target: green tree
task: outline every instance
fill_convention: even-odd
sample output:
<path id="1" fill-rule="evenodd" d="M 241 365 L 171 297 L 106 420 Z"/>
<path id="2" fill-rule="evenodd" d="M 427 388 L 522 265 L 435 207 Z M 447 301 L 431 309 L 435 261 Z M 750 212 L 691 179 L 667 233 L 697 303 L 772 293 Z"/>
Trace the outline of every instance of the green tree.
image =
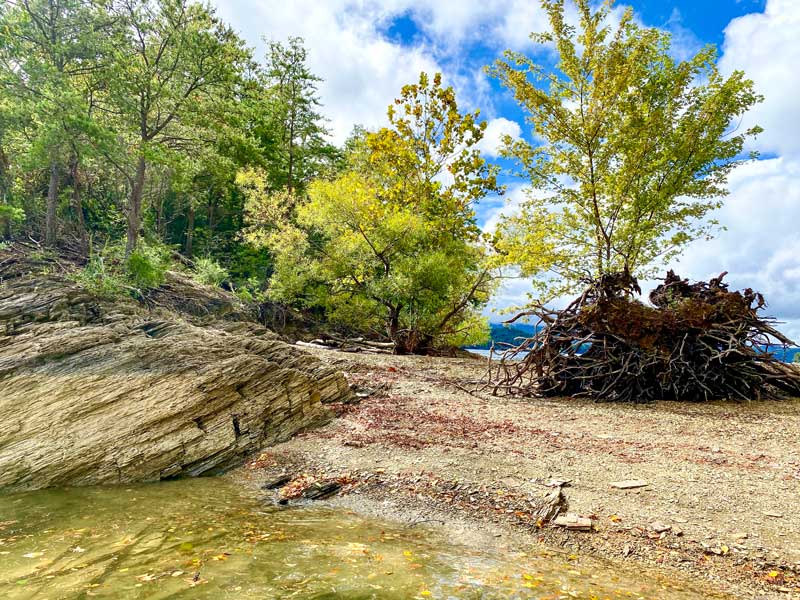
<path id="1" fill-rule="evenodd" d="M 589 0 L 576 0 L 579 22 L 575 27 L 567 22 L 563 0 L 542 0 L 550 22 L 550 32 L 531 36 L 538 44 L 555 46 L 559 58 L 553 69 L 516 52 L 507 51 L 490 71 L 510 90 L 527 114 L 537 144 L 506 139 L 504 156 L 515 159 L 534 190 L 517 215 L 506 218 L 497 229 L 496 245 L 508 263 L 521 266 L 523 274 L 537 276 L 541 294 L 564 293 L 582 279 L 624 269 L 638 276 L 650 275 L 655 264 L 675 257 L 690 241 L 712 234 L 716 223 L 708 215 L 721 204 L 729 172 L 747 158 L 742 156 L 744 141 L 761 130 L 736 131 L 741 115 L 762 99 L 754 92 L 752 82 L 738 71 L 725 78 L 717 71 L 715 47 L 708 46 L 691 59 L 679 63 L 670 54 L 670 34 L 635 24 L 631 8 L 614 27 L 609 16 L 614 1 L 607 1 L 594 12 Z"/>
<path id="2" fill-rule="evenodd" d="M 208 136 L 213 134 L 214 117 L 220 117 L 214 106 L 227 104 L 218 99 L 232 95 L 236 80 L 250 56 L 243 44 L 230 27 L 219 22 L 208 7 L 185 0 L 121 0 L 117 14 L 126 26 L 114 56 L 113 71 L 109 79 L 108 112 L 115 114 L 120 130 L 127 133 L 122 155 L 108 155 L 129 183 L 130 193 L 126 209 L 127 223 L 126 252 L 131 253 L 136 246 L 142 222 L 142 205 L 148 161 L 169 162 L 179 153 L 186 155 L 209 143 Z"/>
<path id="3" fill-rule="evenodd" d="M 89 83 L 95 71 L 101 68 L 101 48 L 110 22 L 101 6 L 87 0 L 10 0 L 6 11 L 1 16 L 5 42 L 0 55 L 3 65 L 1 82 L 4 90 L 31 115 L 32 142 L 27 148 L 35 161 L 39 158 L 49 166 L 44 229 L 46 244 L 55 245 L 58 230 L 57 215 L 59 192 L 65 164 L 69 155 L 70 171 L 75 191 L 80 150 L 94 130 L 90 117 Z M 77 217 L 79 233 L 85 239 L 82 211 Z M 80 192 L 73 196 L 80 210 Z"/>
<path id="4" fill-rule="evenodd" d="M 310 71 L 307 65 L 307 54 L 302 38 L 291 37 L 286 45 L 276 41 L 271 41 L 267 52 L 266 83 L 262 93 L 265 97 L 263 105 L 268 118 L 268 132 L 274 149 L 271 168 L 275 187 L 284 187 L 291 193 L 303 188 L 310 180 L 324 172 L 329 164 L 336 156 L 336 149 L 325 139 L 328 133 L 324 125 L 324 117 L 318 112 L 321 105 L 318 97 L 317 84 L 322 80 Z"/>
<path id="5" fill-rule="evenodd" d="M 475 220 L 474 204 L 487 193 L 500 190 L 496 180 L 496 169 L 486 164 L 475 147 L 482 138 L 485 125 L 477 122 L 477 113 L 459 113 L 452 88 L 443 88 L 439 74 L 432 79 L 423 73 L 418 83 L 404 87 L 399 101 L 388 110 L 392 127 L 354 137 L 348 142 L 347 171 L 331 180 L 317 179 L 308 188 L 308 200 L 269 192 L 263 175 L 243 172 L 238 179 L 248 197 L 246 205 L 247 237 L 254 243 L 269 247 L 276 260 L 268 294 L 274 299 L 323 310 L 327 319 L 352 331 L 384 336 L 394 342 L 398 352 L 425 352 L 439 344 L 464 344 L 486 335 L 487 328 L 479 310 L 487 301 L 493 282 Z"/>

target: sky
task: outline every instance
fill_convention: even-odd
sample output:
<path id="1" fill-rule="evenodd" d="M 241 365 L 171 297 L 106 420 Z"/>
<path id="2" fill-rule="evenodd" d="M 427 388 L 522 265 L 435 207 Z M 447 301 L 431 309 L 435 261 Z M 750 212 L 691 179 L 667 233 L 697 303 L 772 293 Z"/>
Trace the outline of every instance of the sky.
<path id="1" fill-rule="evenodd" d="M 454 86 L 461 109 L 480 109 L 489 126 L 481 148 L 487 158 L 497 162 L 497 146 L 503 134 L 530 139 L 529 129 L 512 97 L 482 70 L 507 48 L 528 53 L 536 52 L 528 34 L 547 28 L 538 0 L 213 0 L 218 12 L 263 57 L 265 45 L 263 38 L 283 40 L 290 36 L 304 37 L 312 71 L 323 79 L 319 91 L 334 142 L 342 142 L 356 124 L 372 128 L 386 124 L 386 108 L 404 84 L 416 81 L 420 71 L 442 72 L 446 83 Z M 686 58 L 708 43 L 719 48 L 719 65 L 724 74 L 743 69 L 766 99 L 748 114 L 743 126 L 758 124 L 765 130 L 748 149 L 760 152 L 759 160 L 739 166 L 729 177 L 730 195 L 715 216 L 726 228 L 712 240 L 694 242 L 673 266 L 681 276 L 703 280 L 729 270 L 728 282 L 736 288 L 752 287 L 766 295 L 769 313 L 786 323 L 781 328 L 800 342 L 800 67 L 800 0 L 630 0 L 618 3 L 616 10 L 631 5 L 639 22 L 672 32 L 674 55 Z M 508 193 L 503 197 L 488 197 L 478 205 L 479 222 L 490 229 L 502 215 L 512 213 L 525 195 L 520 180 L 507 175 Z M 531 285 L 522 279 L 506 283 L 493 301 L 493 308 L 524 304 Z"/>

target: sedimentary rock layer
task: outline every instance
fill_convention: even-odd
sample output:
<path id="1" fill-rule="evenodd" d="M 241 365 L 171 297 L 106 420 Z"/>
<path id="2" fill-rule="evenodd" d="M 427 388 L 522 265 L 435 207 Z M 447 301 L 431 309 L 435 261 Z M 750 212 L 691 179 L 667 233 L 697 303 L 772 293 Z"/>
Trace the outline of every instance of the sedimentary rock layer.
<path id="1" fill-rule="evenodd" d="M 9 269 L 10 254 L 0 254 L 0 489 L 8 491 L 53 486 L 143 481 L 214 473 L 234 465 L 261 447 L 287 439 L 298 431 L 327 421 L 330 415 L 323 403 L 345 399 L 351 393 L 343 376 L 254 323 L 208 319 L 201 323 L 171 310 L 146 308 L 133 299 L 112 301 L 96 299 L 64 276 L 32 267 Z"/>

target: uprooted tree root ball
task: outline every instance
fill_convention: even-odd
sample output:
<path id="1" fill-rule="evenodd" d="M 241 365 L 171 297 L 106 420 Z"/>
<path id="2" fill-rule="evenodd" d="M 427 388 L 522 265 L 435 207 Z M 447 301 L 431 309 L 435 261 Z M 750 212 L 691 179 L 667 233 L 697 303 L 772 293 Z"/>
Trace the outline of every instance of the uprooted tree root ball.
<path id="1" fill-rule="evenodd" d="M 703 401 L 725 399 L 800 396 L 800 370 L 777 359 L 769 350 L 777 345 L 792 345 L 791 341 L 774 328 L 774 320 L 758 314 L 765 306 L 764 297 L 753 290 L 731 291 L 723 281 L 726 272 L 708 282 L 690 283 L 669 271 L 663 283 L 650 293 L 651 307 L 635 299 L 634 292 L 640 292 L 636 280 L 625 272 L 607 275 L 594 282 L 564 310 L 556 311 L 540 308 L 522 313 L 512 320 L 532 316 L 540 320 L 536 335 L 515 345 L 494 346 L 486 387 L 494 393 L 528 396 L 577 396 L 602 401 L 644 402 L 655 400 Z"/>

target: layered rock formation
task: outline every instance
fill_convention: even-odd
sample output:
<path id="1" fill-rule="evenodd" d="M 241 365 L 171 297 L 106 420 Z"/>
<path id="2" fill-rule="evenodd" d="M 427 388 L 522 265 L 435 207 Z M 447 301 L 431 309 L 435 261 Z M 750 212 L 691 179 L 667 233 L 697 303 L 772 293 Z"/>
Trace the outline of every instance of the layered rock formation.
<path id="1" fill-rule="evenodd" d="M 132 482 L 215 473 L 234 465 L 263 446 L 285 440 L 298 431 L 327 421 L 331 416 L 323 403 L 348 399 L 350 390 L 342 375 L 254 323 L 238 321 L 246 312 L 233 296 L 199 286 L 176 274 L 149 309 L 133 299 L 99 300 L 72 282 L 58 263 L 0 251 L 0 491 L 32 489 L 50 486 Z M 191 299 L 191 313 L 178 314 L 181 296 Z"/>

